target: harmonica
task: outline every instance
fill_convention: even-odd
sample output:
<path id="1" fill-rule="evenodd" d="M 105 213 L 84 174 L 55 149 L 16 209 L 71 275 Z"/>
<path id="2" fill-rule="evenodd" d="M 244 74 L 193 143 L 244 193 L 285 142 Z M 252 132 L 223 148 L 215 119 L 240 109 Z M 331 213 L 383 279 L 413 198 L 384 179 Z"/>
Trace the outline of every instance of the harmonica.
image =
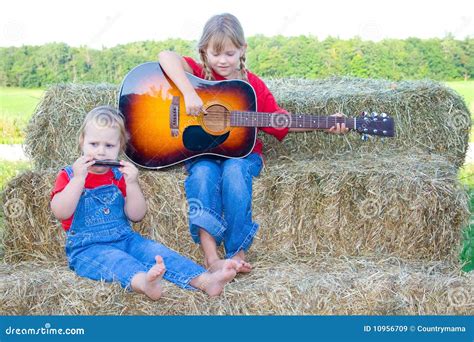
<path id="1" fill-rule="evenodd" d="M 122 166 L 119 161 L 113 160 L 95 160 L 94 164 L 92 165 L 97 166 L 115 167 L 120 167 Z"/>

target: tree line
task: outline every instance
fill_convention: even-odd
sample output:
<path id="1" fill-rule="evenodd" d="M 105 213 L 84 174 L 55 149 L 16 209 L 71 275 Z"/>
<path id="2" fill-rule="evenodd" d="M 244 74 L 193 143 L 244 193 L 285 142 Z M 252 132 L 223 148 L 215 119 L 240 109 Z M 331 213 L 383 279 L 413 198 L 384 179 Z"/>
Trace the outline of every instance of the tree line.
<path id="1" fill-rule="evenodd" d="M 250 70 L 265 78 L 285 78 L 292 77 L 313 79 L 344 75 L 366 78 L 383 78 L 397 81 L 404 79 L 465 80 L 474 78 L 474 37 L 457 40 L 451 36 L 429 39 L 410 38 L 402 40 L 398 39 L 386 39 L 378 42 L 368 41 L 357 38 L 345 40 L 331 37 L 321 40 L 313 36 L 285 37 L 281 36 L 269 37 L 259 35 L 248 38 L 247 66 Z M 65 82 L 106 82 L 118 84 L 129 70 L 140 63 L 157 60 L 158 52 L 164 50 L 172 50 L 184 55 L 196 57 L 196 42 L 179 39 L 170 39 L 163 41 L 147 41 L 130 43 L 116 46 L 111 48 L 93 49 L 86 47 L 72 47 L 62 43 L 51 43 L 38 46 L 6 47 L 0 48 L 0 85 L 20 87 L 44 87 L 50 84 Z"/>

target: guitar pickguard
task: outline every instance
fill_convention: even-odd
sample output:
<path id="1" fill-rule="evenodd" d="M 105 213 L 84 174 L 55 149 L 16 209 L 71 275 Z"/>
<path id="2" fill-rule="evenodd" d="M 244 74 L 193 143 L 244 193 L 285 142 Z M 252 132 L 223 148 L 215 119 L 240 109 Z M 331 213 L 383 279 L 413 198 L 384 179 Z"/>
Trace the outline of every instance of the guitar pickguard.
<path id="1" fill-rule="evenodd" d="M 182 140 L 185 147 L 187 149 L 194 152 L 201 152 L 208 151 L 220 145 L 227 140 L 230 133 L 230 131 L 222 135 L 212 135 L 204 131 L 201 126 L 193 125 L 195 126 L 188 126 L 184 131 Z"/>

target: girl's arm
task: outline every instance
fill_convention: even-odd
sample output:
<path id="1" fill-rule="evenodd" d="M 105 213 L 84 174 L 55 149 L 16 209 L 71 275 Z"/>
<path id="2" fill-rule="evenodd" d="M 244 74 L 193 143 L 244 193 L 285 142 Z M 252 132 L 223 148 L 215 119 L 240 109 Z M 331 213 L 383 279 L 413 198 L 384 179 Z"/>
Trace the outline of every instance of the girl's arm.
<path id="1" fill-rule="evenodd" d="M 180 55 L 172 51 L 161 51 L 158 56 L 159 63 L 166 73 L 172 80 L 181 91 L 183 94 L 187 91 L 195 91 L 185 74 L 185 71 L 191 73 L 192 73 L 192 69 Z"/>
<path id="2" fill-rule="evenodd" d="M 51 201 L 51 209 L 55 217 L 60 220 L 65 220 L 71 217 L 75 211 L 83 190 L 88 171 L 86 169 L 94 163 L 91 157 L 86 157 L 84 156 L 77 159 L 73 166 L 73 171 L 74 175 L 73 177 L 62 191 L 54 195 L 53 199 Z"/>
<path id="3" fill-rule="evenodd" d="M 158 56 L 159 63 L 168 76 L 176 85 L 183 95 L 187 114 L 196 115 L 201 111 L 203 104 L 202 100 L 199 97 L 191 83 L 186 76 L 185 71 L 192 74 L 192 70 L 185 60 L 177 53 L 170 51 L 161 51 Z"/>
<path id="4" fill-rule="evenodd" d="M 147 209 L 147 205 L 143 194 L 138 182 L 138 170 L 132 163 L 124 161 L 120 161 L 123 166 L 119 169 L 124 175 L 127 188 L 126 193 L 125 203 L 124 210 L 127 217 L 132 221 L 137 222 L 143 219 L 146 213 Z"/>

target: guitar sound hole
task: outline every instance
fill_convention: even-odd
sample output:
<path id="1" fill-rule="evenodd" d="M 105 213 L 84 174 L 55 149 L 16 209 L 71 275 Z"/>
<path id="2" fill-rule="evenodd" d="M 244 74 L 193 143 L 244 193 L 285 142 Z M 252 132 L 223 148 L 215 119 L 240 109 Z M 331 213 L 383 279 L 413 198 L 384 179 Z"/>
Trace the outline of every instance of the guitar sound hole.
<path id="1" fill-rule="evenodd" d="M 228 110 L 224 106 L 216 104 L 217 105 L 212 105 L 206 109 L 207 114 L 203 114 L 203 124 L 207 131 L 217 134 L 222 134 L 228 131 L 230 124 L 230 114 Z"/>

